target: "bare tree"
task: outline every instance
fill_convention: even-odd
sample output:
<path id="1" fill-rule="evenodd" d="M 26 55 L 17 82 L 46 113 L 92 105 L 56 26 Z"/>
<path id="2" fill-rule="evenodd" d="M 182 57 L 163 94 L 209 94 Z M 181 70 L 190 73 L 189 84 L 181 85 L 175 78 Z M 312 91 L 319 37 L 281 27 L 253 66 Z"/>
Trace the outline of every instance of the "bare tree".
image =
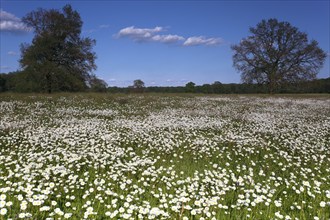
<path id="1" fill-rule="evenodd" d="M 249 28 L 252 35 L 242 39 L 240 43 L 231 47 L 234 52 L 233 59 L 233 64 L 236 69 L 242 73 L 241 78 L 244 83 L 257 83 L 269 85 L 269 92 L 273 93 L 276 87 L 283 82 L 296 82 L 300 80 L 310 80 L 316 78 L 317 73 L 323 65 L 327 54 L 318 46 L 318 42 L 314 40 L 308 42 L 307 34 L 299 31 L 288 22 L 280 22 L 276 19 L 271 19 L 267 20 L 263 20 L 255 27 Z"/>

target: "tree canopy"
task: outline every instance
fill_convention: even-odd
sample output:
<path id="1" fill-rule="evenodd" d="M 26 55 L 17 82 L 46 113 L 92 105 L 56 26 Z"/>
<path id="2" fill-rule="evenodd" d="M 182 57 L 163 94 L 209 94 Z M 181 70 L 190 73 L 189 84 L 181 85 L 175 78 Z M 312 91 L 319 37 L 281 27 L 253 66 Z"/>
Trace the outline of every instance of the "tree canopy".
<path id="1" fill-rule="evenodd" d="M 137 89 L 141 89 L 145 87 L 145 83 L 140 79 L 136 79 L 138 80 L 134 80 L 133 84 L 133 88 Z"/>
<path id="2" fill-rule="evenodd" d="M 57 91 L 81 91 L 87 88 L 88 85 L 92 83 L 91 80 L 96 78 L 91 72 L 96 69 L 95 61 L 96 56 L 92 49 L 96 42 L 89 38 L 84 38 L 80 36 L 83 22 L 78 12 L 73 10 L 70 5 L 65 5 L 61 11 L 53 9 L 48 10 L 38 9 L 27 14 L 22 20 L 27 25 L 33 28 L 35 35 L 31 44 L 25 44 L 21 45 L 21 56 L 20 63 L 25 73 L 38 82 L 37 89 L 48 92 Z"/>
<path id="3" fill-rule="evenodd" d="M 197 85 L 193 82 L 189 82 L 185 85 L 185 89 L 187 93 L 188 92 L 191 93 L 195 91 L 195 85 Z"/>
<path id="4" fill-rule="evenodd" d="M 133 85 L 131 87 L 132 91 L 135 92 L 139 93 L 144 92 L 145 88 L 145 83 L 140 79 L 135 80 L 133 81 Z"/>
<path id="5" fill-rule="evenodd" d="M 241 78 L 244 83 L 254 83 L 267 84 L 269 87 L 269 92 L 273 93 L 275 89 L 279 84 L 288 83 L 293 83 L 302 80 L 309 80 L 314 79 L 322 66 L 326 57 L 326 53 L 318 46 L 318 42 L 314 40 L 309 42 L 307 34 L 299 31 L 298 28 L 294 27 L 288 22 L 280 22 L 276 19 L 271 19 L 267 20 L 263 20 L 254 27 L 250 28 L 251 35 L 246 38 L 242 39 L 240 43 L 231 47 L 234 52 L 233 59 L 233 64 L 236 69 L 242 73 Z"/>

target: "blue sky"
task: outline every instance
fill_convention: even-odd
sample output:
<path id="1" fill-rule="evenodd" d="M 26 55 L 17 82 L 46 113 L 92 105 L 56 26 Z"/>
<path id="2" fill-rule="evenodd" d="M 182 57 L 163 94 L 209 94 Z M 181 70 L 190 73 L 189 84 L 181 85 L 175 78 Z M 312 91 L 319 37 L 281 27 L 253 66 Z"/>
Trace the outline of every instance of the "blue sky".
<path id="1" fill-rule="evenodd" d="M 254 26 L 263 19 L 276 18 L 281 21 L 287 21 L 300 30 L 306 32 L 310 38 L 318 41 L 321 48 L 329 54 L 329 26 L 329 13 L 330 9 L 329 1 L 190 1 L 86 1 L 30 1 L 0 0 L 1 16 L 1 23 L 6 19 L 13 21 L 13 27 L 9 28 L 1 24 L 0 43 L 0 72 L 16 71 L 19 67 L 18 61 L 20 57 L 19 45 L 25 42 L 30 43 L 34 34 L 20 24 L 19 19 L 31 11 L 39 7 L 47 9 L 52 8 L 60 9 L 66 4 L 71 4 L 73 8 L 79 12 L 84 23 L 82 36 L 93 38 L 97 41 L 94 50 L 98 56 L 96 63 L 98 67 L 94 74 L 106 81 L 111 86 L 124 86 L 131 85 L 134 79 L 142 79 L 149 86 L 171 86 L 184 85 L 191 80 L 199 85 L 216 81 L 227 83 L 240 83 L 240 75 L 232 66 L 232 52 L 229 45 L 238 44 L 241 39 L 249 35 L 249 28 Z M 317 77 L 321 78 L 329 77 L 329 55 L 324 66 Z"/>

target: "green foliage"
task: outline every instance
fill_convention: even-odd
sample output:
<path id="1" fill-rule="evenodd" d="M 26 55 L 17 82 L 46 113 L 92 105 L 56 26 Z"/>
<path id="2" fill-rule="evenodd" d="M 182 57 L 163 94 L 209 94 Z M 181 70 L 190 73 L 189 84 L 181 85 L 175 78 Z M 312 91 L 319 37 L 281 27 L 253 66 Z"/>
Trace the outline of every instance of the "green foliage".
<path id="1" fill-rule="evenodd" d="M 54 9 L 47 10 L 39 9 L 29 13 L 21 20 L 27 25 L 34 29 L 35 34 L 31 45 L 22 43 L 21 48 L 22 56 L 20 61 L 24 74 L 28 75 L 27 79 L 31 80 L 27 83 L 36 84 L 32 86 L 38 90 L 50 93 L 54 91 L 82 91 L 88 88 L 86 84 L 92 78 L 90 72 L 96 69 L 95 60 L 96 56 L 92 49 L 95 44 L 95 40 L 80 37 L 82 25 L 82 21 L 78 12 L 73 10 L 69 4 L 63 7 L 62 12 Z"/>
<path id="2" fill-rule="evenodd" d="M 106 92 L 107 90 L 108 85 L 107 84 L 104 80 L 100 79 L 95 76 L 92 76 L 90 80 L 90 90 L 94 92 Z"/>
<path id="3" fill-rule="evenodd" d="M 7 90 L 6 85 L 7 79 L 6 78 L 6 74 L 0 74 L 0 92 L 3 92 Z"/>
<path id="4" fill-rule="evenodd" d="M 132 91 L 135 92 L 139 93 L 144 92 L 145 84 L 141 79 L 136 79 L 138 80 L 134 80 L 133 85 L 134 86 L 131 86 Z"/>
<path id="5" fill-rule="evenodd" d="M 298 81 L 315 79 L 318 72 L 323 65 L 327 54 L 320 48 L 315 40 L 309 42 L 306 33 L 300 32 L 297 28 L 292 26 L 287 22 L 280 22 L 275 19 L 268 20 L 262 20 L 256 27 L 250 28 L 251 35 L 246 38 L 242 39 L 240 44 L 231 46 L 234 52 L 233 59 L 233 63 L 235 68 L 242 73 L 242 81 L 246 83 L 254 83 L 265 84 L 269 86 L 269 92 L 272 93 L 283 83 L 293 83 Z"/>
<path id="6" fill-rule="evenodd" d="M 254 94 L 261 93 L 261 94 L 269 92 L 267 85 L 261 84 L 246 84 L 248 83 L 238 84 L 233 83 L 227 84 L 223 84 L 214 82 L 216 83 L 210 84 L 205 84 L 201 86 L 194 86 L 194 93 L 213 94 Z M 330 93 L 330 78 L 325 79 L 319 79 L 310 81 L 294 83 L 285 83 L 281 84 L 281 86 L 277 88 L 277 93 Z M 151 93 L 184 93 L 187 91 L 186 87 L 179 86 L 175 87 L 158 87 L 155 86 L 151 87 L 146 87 L 144 91 Z M 110 87 L 106 90 L 110 93 L 128 93 L 133 89 L 131 88 Z"/>
<path id="7" fill-rule="evenodd" d="M 133 87 L 138 89 L 146 87 L 145 86 L 145 84 L 142 80 L 138 79 L 136 80 L 134 80 L 133 85 Z"/>
<path id="8" fill-rule="evenodd" d="M 185 90 L 186 92 L 191 93 L 195 92 L 195 86 L 196 84 L 192 82 L 188 82 L 185 86 Z"/>

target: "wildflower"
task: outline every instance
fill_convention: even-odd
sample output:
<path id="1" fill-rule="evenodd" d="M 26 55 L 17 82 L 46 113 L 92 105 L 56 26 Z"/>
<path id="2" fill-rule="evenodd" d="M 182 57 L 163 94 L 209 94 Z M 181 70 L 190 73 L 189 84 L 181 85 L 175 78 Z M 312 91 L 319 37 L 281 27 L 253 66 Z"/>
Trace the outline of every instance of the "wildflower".
<path id="1" fill-rule="evenodd" d="M 320 207 L 324 208 L 326 206 L 326 202 L 322 201 L 320 203 Z"/>
<path id="2" fill-rule="evenodd" d="M 282 205 L 281 201 L 275 200 L 274 202 L 276 207 L 281 207 Z"/>
<path id="3" fill-rule="evenodd" d="M 72 213 L 65 213 L 64 216 L 64 218 L 68 219 L 69 218 L 72 216 Z"/>
<path id="4" fill-rule="evenodd" d="M 23 200 L 23 197 L 20 193 L 17 197 L 18 200 L 21 201 Z"/>
<path id="5" fill-rule="evenodd" d="M 41 201 L 40 200 L 37 200 L 33 201 L 32 205 L 33 203 L 33 206 L 40 206 L 41 205 Z"/>
<path id="6" fill-rule="evenodd" d="M 5 208 L 1 208 L 0 211 L 0 215 L 6 215 L 7 213 L 7 209 Z"/>
<path id="7" fill-rule="evenodd" d="M 23 201 L 20 205 L 20 209 L 24 211 L 24 209 L 25 211 L 27 207 L 27 203 L 23 203 Z"/>
<path id="8" fill-rule="evenodd" d="M 56 208 L 54 211 L 56 214 L 61 216 L 65 214 L 64 213 L 63 210 L 62 212 L 60 208 Z"/>
<path id="9" fill-rule="evenodd" d="M 279 218 L 279 219 L 283 219 L 284 217 L 285 216 L 281 215 L 279 211 L 277 212 L 275 212 L 275 216 Z"/>
<path id="10" fill-rule="evenodd" d="M 50 207 L 48 206 L 44 206 L 40 208 L 40 211 L 49 211 L 50 209 Z"/>
<path id="11" fill-rule="evenodd" d="M 25 213 L 21 213 L 17 216 L 20 218 L 25 218 L 26 217 Z"/>
<path id="12" fill-rule="evenodd" d="M 7 200 L 6 199 L 6 195 L 5 194 L 1 194 L 0 196 L 0 200 L 3 201 Z"/>

